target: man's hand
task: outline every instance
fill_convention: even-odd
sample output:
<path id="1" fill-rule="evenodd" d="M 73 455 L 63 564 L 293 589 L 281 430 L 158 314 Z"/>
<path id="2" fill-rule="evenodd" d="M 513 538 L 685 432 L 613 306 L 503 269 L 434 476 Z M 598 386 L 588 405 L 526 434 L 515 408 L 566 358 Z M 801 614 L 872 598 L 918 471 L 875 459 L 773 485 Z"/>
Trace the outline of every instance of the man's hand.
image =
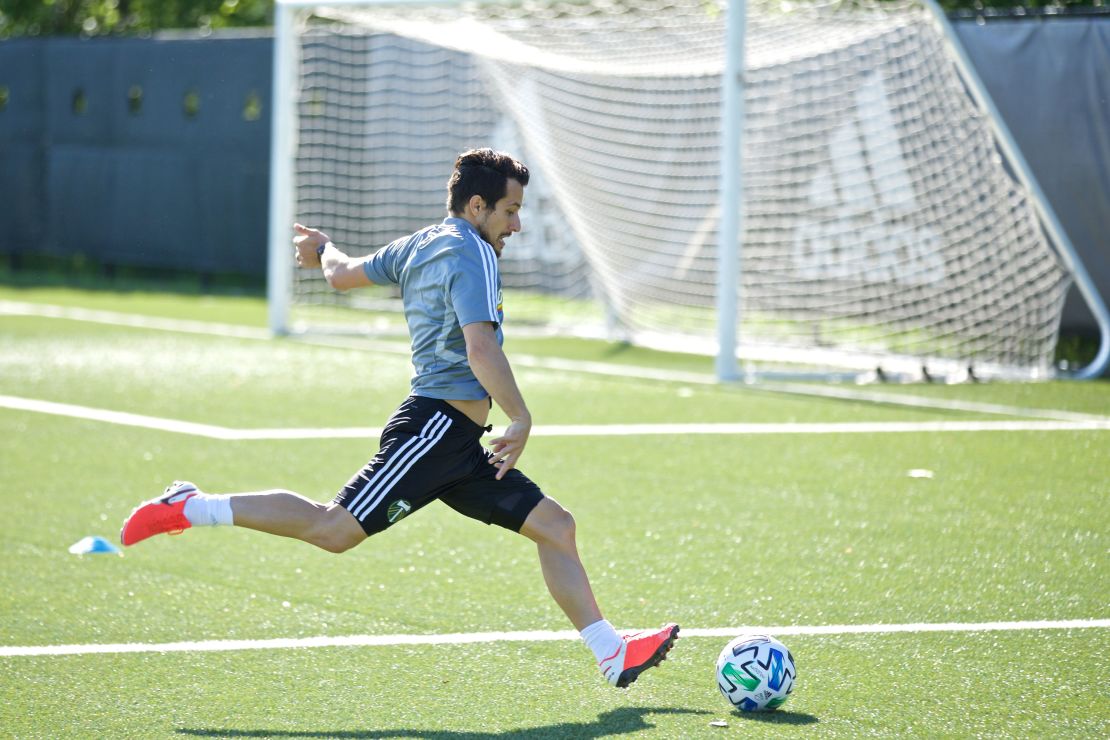
<path id="1" fill-rule="evenodd" d="M 523 452 L 531 430 L 531 417 L 527 417 L 511 421 L 503 435 L 490 441 L 491 455 L 488 461 L 499 469 L 495 477 L 498 481 L 513 468 Z"/>
<path id="2" fill-rule="evenodd" d="M 320 257 L 317 253 L 318 247 L 331 241 L 326 234 L 318 230 L 306 227 L 296 222 L 293 226 L 296 235 L 293 239 L 293 244 L 296 250 L 296 262 L 299 267 L 308 268 L 317 268 L 321 266 Z"/>

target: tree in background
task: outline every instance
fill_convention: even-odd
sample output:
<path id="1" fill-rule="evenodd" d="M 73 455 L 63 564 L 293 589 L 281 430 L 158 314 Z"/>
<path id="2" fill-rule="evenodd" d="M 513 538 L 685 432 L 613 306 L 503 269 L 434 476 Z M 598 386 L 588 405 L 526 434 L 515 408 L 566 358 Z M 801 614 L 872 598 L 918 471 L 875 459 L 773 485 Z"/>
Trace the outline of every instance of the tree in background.
<path id="1" fill-rule="evenodd" d="M 141 35 L 164 29 L 217 29 L 252 26 L 269 26 L 272 22 L 273 0 L 0 0 L 0 38 L 15 36 L 82 35 L 87 36 L 112 35 Z"/>

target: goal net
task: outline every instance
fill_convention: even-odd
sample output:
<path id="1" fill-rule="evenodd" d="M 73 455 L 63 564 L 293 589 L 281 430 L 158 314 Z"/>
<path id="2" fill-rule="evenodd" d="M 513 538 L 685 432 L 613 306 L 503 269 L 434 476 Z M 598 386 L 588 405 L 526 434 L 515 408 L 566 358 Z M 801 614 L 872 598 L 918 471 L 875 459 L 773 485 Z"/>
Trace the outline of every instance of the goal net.
<path id="1" fill-rule="evenodd" d="M 289 159 L 291 218 L 324 229 L 349 254 L 366 254 L 445 215 L 445 184 L 456 154 L 477 145 L 510 150 L 532 168 L 521 232 L 508 241 L 502 258 L 506 319 L 516 332 L 527 326 L 708 353 L 716 352 L 721 109 L 727 5 L 721 0 L 529 0 L 510 4 L 341 3 L 293 9 L 287 49 L 293 56 L 290 105 L 274 112 L 289 129 L 287 149 L 275 146 L 275 157 Z M 927 375 L 1050 378 L 1062 304 L 1073 277 L 1041 227 L 1032 198 L 1003 157 L 989 121 L 972 99 L 931 16 L 916 2 L 872 4 L 758 0 L 748 4 L 741 167 L 743 186 L 738 315 L 739 353 L 745 367 L 799 366 Z M 280 329 L 389 326 L 400 302 L 389 288 L 337 295 L 313 272 L 291 267 L 288 231 L 273 236 L 290 276 L 275 289 Z"/>

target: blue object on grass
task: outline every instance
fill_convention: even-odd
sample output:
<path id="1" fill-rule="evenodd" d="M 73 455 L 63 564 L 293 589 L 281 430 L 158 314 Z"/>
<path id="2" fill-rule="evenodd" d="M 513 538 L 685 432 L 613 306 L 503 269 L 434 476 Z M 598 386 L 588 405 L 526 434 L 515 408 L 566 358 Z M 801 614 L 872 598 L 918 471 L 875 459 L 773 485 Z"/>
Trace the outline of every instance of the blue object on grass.
<path id="1" fill-rule="evenodd" d="M 87 536 L 69 547 L 69 552 L 78 555 L 86 554 L 113 553 L 122 555 L 121 550 L 115 545 L 103 537 L 97 536 Z"/>

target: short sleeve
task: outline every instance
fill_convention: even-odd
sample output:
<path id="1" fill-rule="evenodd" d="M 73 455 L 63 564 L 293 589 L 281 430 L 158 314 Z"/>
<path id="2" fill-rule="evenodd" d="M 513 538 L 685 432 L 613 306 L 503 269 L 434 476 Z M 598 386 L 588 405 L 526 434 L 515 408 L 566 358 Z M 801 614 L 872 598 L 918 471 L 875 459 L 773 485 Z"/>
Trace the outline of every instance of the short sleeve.
<path id="1" fill-rule="evenodd" d="M 378 285 L 384 285 L 390 283 L 395 284 L 399 282 L 398 261 L 406 239 L 399 239 L 382 248 L 363 264 L 363 270 L 370 281 Z"/>
<path id="2" fill-rule="evenodd" d="M 471 239 L 460 251 L 458 267 L 453 273 L 449 287 L 451 301 L 460 327 L 473 323 L 486 322 L 500 324 L 499 306 L 499 276 L 495 253 L 490 246 Z"/>

